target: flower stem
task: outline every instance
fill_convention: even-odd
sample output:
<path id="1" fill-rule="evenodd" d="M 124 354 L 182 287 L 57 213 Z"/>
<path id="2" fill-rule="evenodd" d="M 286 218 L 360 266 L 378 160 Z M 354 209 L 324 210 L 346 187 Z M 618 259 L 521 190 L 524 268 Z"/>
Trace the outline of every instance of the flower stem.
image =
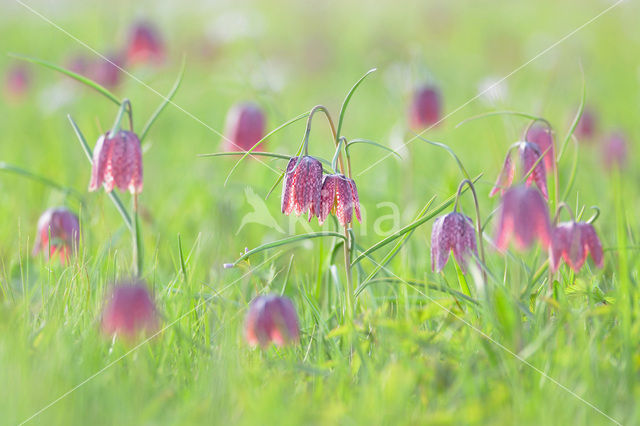
<path id="1" fill-rule="evenodd" d="M 109 137 L 113 137 L 119 131 L 121 127 L 121 122 L 124 116 L 125 112 L 127 112 L 129 119 L 130 131 L 133 131 L 133 120 L 131 104 L 128 99 L 124 99 L 121 104 L 113 126 L 110 132 Z"/>
<path id="2" fill-rule="evenodd" d="M 133 194 L 133 219 L 132 240 L 133 260 L 135 273 L 136 277 L 141 277 L 143 270 L 143 253 L 141 231 L 139 220 L 138 209 L 138 194 Z"/>
<path id="3" fill-rule="evenodd" d="M 454 206 L 454 212 L 458 211 L 457 210 L 459 198 L 464 187 L 466 185 L 470 188 L 473 196 L 476 214 L 476 222 L 478 238 L 478 242 L 480 255 L 480 259 L 483 265 L 482 269 L 483 279 L 486 283 L 487 279 L 486 269 L 484 269 L 486 265 L 485 261 L 485 257 L 483 237 L 483 229 L 481 219 L 478 199 L 475 187 L 472 181 L 468 179 L 464 179 L 460 184 L 457 191 L 456 198 Z"/>

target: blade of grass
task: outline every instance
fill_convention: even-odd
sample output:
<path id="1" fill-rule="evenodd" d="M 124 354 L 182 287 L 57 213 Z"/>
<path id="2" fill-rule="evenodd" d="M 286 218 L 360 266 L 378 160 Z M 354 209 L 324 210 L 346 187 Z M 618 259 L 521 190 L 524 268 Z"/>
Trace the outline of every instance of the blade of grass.
<path id="1" fill-rule="evenodd" d="M 84 202 L 81 194 L 76 191 L 72 188 L 64 186 L 52 180 L 45 177 L 16 166 L 4 162 L 0 162 L 0 170 L 3 171 L 16 174 L 30 179 L 57 190 L 65 194 L 71 195 L 75 198 L 82 204 L 84 204 Z"/>
<path id="2" fill-rule="evenodd" d="M 344 118 L 348 104 L 355 91 L 358 87 L 369 75 L 377 70 L 377 68 L 373 68 L 366 72 L 354 85 L 350 90 L 344 100 L 340 111 L 336 133 L 336 140 L 338 140 L 341 135 L 341 131 L 343 124 Z"/>
<path id="3" fill-rule="evenodd" d="M 346 146 L 346 151 L 348 151 L 351 146 L 357 144 L 365 144 L 372 145 L 387 151 L 391 153 L 399 158 L 401 158 L 401 156 L 395 151 L 388 147 L 376 142 L 366 139 L 352 139 Z"/>

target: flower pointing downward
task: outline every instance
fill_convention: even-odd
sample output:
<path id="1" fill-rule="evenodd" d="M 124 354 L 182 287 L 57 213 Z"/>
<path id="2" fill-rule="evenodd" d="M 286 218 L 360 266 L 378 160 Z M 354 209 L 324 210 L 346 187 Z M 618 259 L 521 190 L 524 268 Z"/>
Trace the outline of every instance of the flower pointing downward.
<path id="1" fill-rule="evenodd" d="M 469 259 L 473 254 L 478 255 L 476 240 L 476 236 L 472 220 L 465 215 L 456 211 L 440 217 L 434 222 L 431 239 L 431 261 L 432 271 L 438 272 L 442 271 L 448 260 L 451 251 L 453 251 L 453 255 L 463 272 L 466 272 L 466 266 Z"/>
<path id="2" fill-rule="evenodd" d="M 78 248 L 80 231 L 78 218 L 75 214 L 65 208 L 52 208 L 45 211 L 38 220 L 36 242 L 33 252 L 34 256 L 43 250 L 48 261 L 57 251 L 59 255 L 61 263 L 67 262 L 72 254 L 76 252 Z"/>
<path id="3" fill-rule="evenodd" d="M 118 334 L 128 340 L 132 340 L 139 335 L 147 333 L 152 334 L 158 329 L 159 325 L 158 315 L 153 301 L 149 292 L 145 284 L 141 282 L 135 282 L 118 285 L 114 288 L 104 307 L 101 327 L 103 332 L 108 335 Z"/>
<path id="4" fill-rule="evenodd" d="M 292 303 L 288 298 L 270 295 L 268 296 L 258 296 L 252 301 L 245 322 L 245 336 L 248 342 L 251 346 L 255 346 L 259 344 L 262 348 L 266 348 L 272 342 L 279 346 L 283 346 L 290 343 L 298 343 L 300 331 L 296 311 Z"/>
<path id="5" fill-rule="evenodd" d="M 325 175 L 324 178 L 321 193 L 321 199 L 320 210 L 318 215 L 319 223 L 323 224 L 326 219 L 331 212 L 335 214 L 340 224 L 344 227 L 353 221 L 353 212 L 355 209 L 356 218 L 361 222 L 359 199 L 355 181 L 341 174 L 333 174 L 331 175 Z"/>
<path id="6" fill-rule="evenodd" d="M 104 184 L 105 191 L 110 192 L 117 186 L 122 192 L 128 190 L 133 194 L 141 193 L 143 186 L 142 156 L 140 142 L 136 134 L 129 131 L 120 130 L 113 135 L 111 131 L 103 135 L 98 139 L 93 153 L 92 172 L 89 191 L 94 191 Z"/>
<path id="7" fill-rule="evenodd" d="M 552 271 L 555 272 L 559 267 L 562 258 L 573 271 L 578 272 L 584 264 L 589 252 L 596 266 L 601 268 L 603 265 L 603 249 L 599 238 L 595 230 L 591 224 L 586 222 L 572 222 L 559 223 L 553 230 L 553 236 L 552 245 L 550 249 L 550 262 Z"/>
<path id="8" fill-rule="evenodd" d="M 285 215 L 289 215 L 293 210 L 298 216 L 303 213 L 309 211 L 309 221 L 315 215 L 317 215 L 320 204 L 320 195 L 322 184 L 322 166 L 319 160 L 307 155 L 300 157 L 292 157 L 288 163 L 284 178 L 282 197 L 282 211 Z"/>
<path id="9" fill-rule="evenodd" d="M 505 251 L 512 236 L 518 249 L 525 249 L 531 246 L 536 239 L 540 240 L 546 248 L 551 244 L 551 227 L 549 213 L 544 199 L 537 189 L 525 186 L 517 186 L 509 189 L 504 193 L 499 210 L 498 232 L 496 238 L 496 247 L 501 251 Z"/>
<path id="10" fill-rule="evenodd" d="M 545 199 L 548 199 L 546 176 L 546 171 L 539 147 L 534 143 L 521 141 L 513 145 L 507 153 L 504 164 L 495 184 L 490 193 L 490 197 L 499 193 L 502 194 L 510 187 L 513 182 L 515 171 L 515 166 L 511 158 L 513 148 L 518 148 L 519 155 L 522 167 L 523 177 L 526 177 L 526 185 L 530 186 L 535 183 L 538 188 Z"/>

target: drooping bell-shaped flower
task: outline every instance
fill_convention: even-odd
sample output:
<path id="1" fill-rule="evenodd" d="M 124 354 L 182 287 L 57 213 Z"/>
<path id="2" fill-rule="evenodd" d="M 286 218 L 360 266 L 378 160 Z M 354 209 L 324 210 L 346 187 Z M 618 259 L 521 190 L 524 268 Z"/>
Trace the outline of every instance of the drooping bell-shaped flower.
<path id="1" fill-rule="evenodd" d="M 335 214 L 339 222 L 343 227 L 352 222 L 354 209 L 358 221 L 361 221 L 359 199 L 356 186 L 355 181 L 341 174 L 333 174 L 324 176 L 321 192 L 320 210 L 318 214 L 319 223 L 322 224 L 332 211 Z"/>
<path id="2" fill-rule="evenodd" d="M 110 88 L 114 88 L 120 84 L 122 74 L 119 68 L 123 67 L 124 61 L 120 54 L 112 54 L 107 57 L 108 60 L 100 58 L 93 62 L 91 64 L 89 76 L 91 78 L 103 86 Z"/>
<path id="3" fill-rule="evenodd" d="M 540 240 L 544 247 L 548 247 L 551 242 L 551 226 L 548 209 L 545 200 L 536 188 L 524 186 L 515 186 L 506 191 L 503 196 L 499 210 L 498 228 L 495 241 L 497 249 L 504 252 L 512 238 L 517 248 L 524 249 L 530 247 L 535 240 Z"/>
<path id="4" fill-rule="evenodd" d="M 66 208 L 61 207 L 48 209 L 39 217 L 37 228 L 37 234 L 33 254 L 35 255 L 42 251 L 45 253 L 45 258 L 48 260 L 57 252 L 61 262 L 65 263 L 69 260 L 71 255 L 76 253 L 78 248 L 80 231 L 78 217 Z"/>
<path id="5" fill-rule="evenodd" d="M 466 267 L 469 260 L 473 255 L 478 255 L 475 230 L 471 219 L 465 215 L 454 211 L 446 215 L 437 218 L 433 225 L 431 240 L 431 261 L 432 271 L 439 272 L 443 269 L 447 262 L 452 250 L 454 256 L 462 271 L 466 273 Z"/>
<path id="6" fill-rule="evenodd" d="M 288 298 L 271 295 L 266 296 L 258 296 L 251 302 L 245 322 L 245 336 L 248 343 L 252 346 L 260 345 L 262 348 L 266 348 L 272 342 L 278 346 L 282 346 L 299 341 L 300 332 L 298 319 L 296 311 L 292 303 Z"/>
<path id="7" fill-rule="evenodd" d="M 577 272 L 581 269 L 585 262 L 589 252 L 596 266 L 601 268 L 603 265 L 603 249 L 599 238 L 595 230 L 591 224 L 586 222 L 564 222 L 555 226 L 552 232 L 552 244 L 550 248 L 550 261 L 551 269 L 554 273 L 559 268 L 561 259 L 563 259 L 571 269 Z"/>
<path id="8" fill-rule="evenodd" d="M 409 112 L 409 121 L 411 128 L 417 131 L 436 124 L 441 119 L 441 109 L 442 109 L 440 92 L 435 86 L 424 86 L 416 89 L 414 93 Z"/>
<path id="9" fill-rule="evenodd" d="M 628 150 L 626 137 L 620 132 L 615 132 L 608 136 L 602 144 L 602 161 L 606 170 L 620 169 L 624 168 L 627 162 Z"/>
<path id="10" fill-rule="evenodd" d="M 143 188 L 142 154 L 139 139 L 135 133 L 128 131 L 121 130 L 112 136 L 110 131 L 99 137 L 93 152 L 92 172 L 89 191 L 95 191 L 103 184 L 106 191 L 111 192 L 115 186 L 122 191 L 127 190 L 133 194 L 139 194 Z"/>
<path id="11" fill-rule="evenodd" d="M 300 157 L 292 157 L 288 163 L 284 178 L 282 197 L 282 211 L 285 215 L 289 215 L 293 210 L 298 216 L 303 213 L 309 211 L 309 220 L 318 213 L 320 205 L 320 196 L 322 184 L 322 165 L 319 160 L 307 155 Z"/>
<path id="12" fill-rule="evenodd" d="M 106 301 L 102 315 L 101 326 L 102 331 L 107 335 L 111 336 L 115 334 L 123 337 L 129 341 L 141 335 L 154 333 L 159 328 L 159 319 L 154 302 L 146 286 L 143 282 L 136 281 L 131 283 L 122 283 L 115 286 Z"/>
<path id="13" fill-rule="evenodd" d="M 548 197 L 546 175 L 546 171 L 543 160 L 541 160 L 541 153 L 537 145 L 533 143 L 523 141 L 517 143 L 508 150 L 503 166 L 491 191 L 489 196 L 493 196 L 499 193 L 502 194 L 510 187 L 513 182 L 515 174 L 515 165 L 511 157 L 513 148 L 517 148 L 519 154 L 523 177 L 526 175 L 526 185 L 529 186 L 535 183 L 546 200 Z"/>
<path id="14" fill-rule="evenodd" d="M 224 136 L 223 149 L 228 152 L 237 151 L 246 151 L 250 149 L 265 136 L 265 117 L 261 108 L 256 104 L 247 102 L 234 105 L 229 111 L 226 118 L 226 123 Z M 261 151 L 261 145 L 254 150 Z"/>
<path id="15" fill-rule="evenodd" d="M 593 138 L 595 136 L 597 124 L 596 114 L 593 109 L 589 107 L 585 107 L 581 116 L 576 126 L 574 133 L 579 139 L 584 139 L 588 140 Z"/>
<path id="16" fill-rule="evenodd" d="M 165 48 L 158 31 L 154 26 L 147 22 L 138 22 L 132 26 L 127 47 L 127 58 L 128 62 L 133 64 L 144 63 L 160 64 L 164 61 L 165 53 Z"/>
<path id="17" fill-rule="evenodd" d="M 553 139 L 553 135 L 546 126 L 538 124 L 534 124 L 528 131 L 525 138 L 527 142 L 531 142 L 538 146 L 539 149 L 544 158 L 543 159 L 545 169 L 549 171 L 553 170 L 555 166 L 555 153 L 553 147 L 554 146 Z"/>

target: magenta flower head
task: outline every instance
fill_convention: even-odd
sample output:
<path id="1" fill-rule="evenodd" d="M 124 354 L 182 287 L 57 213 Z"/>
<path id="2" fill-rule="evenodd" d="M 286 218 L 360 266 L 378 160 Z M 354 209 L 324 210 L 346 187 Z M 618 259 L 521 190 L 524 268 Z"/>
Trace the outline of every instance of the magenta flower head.
<path id="1" fill-rule="evenodd" d="M 441 117 L 441 98 L 439 90 L 435 87 L 431 86 L 424 86 L 419 88 L 414 92 L 412 101 L 409 112 L 409 116 L 410 126 L 415 130 L 421 130 L 427 127 L 437 124 Z"/>
<path id="2" fill-rule="evenodd" d="M 159 64 L 164 61 L 165 53 L 165 47 L 156 28 L 149 23 L 145 22 L 138 22 L 132 27 L 127 50 L 127 61 L 133 64 L 140 63 L 148 63 Z"/>
<path id="3" fill-rule="evenodd" d="M 589 107 L 585 107 L 581 116 L 578 122 L 574 132 L 577 137 L 581 139 L 591 139 L 595 136 L 597 125 L 597 121 L 595 112 Z"/>
<path id="4" fill-rule="evenodd" d="M 48 261 L 55 253 L 58 253 L 61 263 L 65 263 L 69 261 L 71 254 L 75 254 L 78 250 L 80 230 L 77 216 L 66 208 L 50 208 L 43 213 L 38 220 L 36 241 L 33 252 L 33 256 L 43 250 Z"/>
<path id="5" fill-rule="evenodd" d="M 292 157 L 288 163 L 284 178 L 282 197 L 282 211 L 285 215 L 289 215 L 293 210 L 298 216 L 303 213 L 309 211 L 309 220 L 318 213 L 320 205 L 320 198 L 322 183 L 322 166 L 319 160 L 306 155 L 301 157 Z"/>
<path id="6" fill-rule="evenodd" d="M 627 146 L 627 141 L 624 135 L 619 131 L 608 136 L 602 145 L 602 159 L 605 169 L 610 170 L 624 168 L 627 162 L 628 151 Z"/>
<path id="7" fill-rule="evenodd" d="M 246 151 L 250 149 L 265 136 L 265 116 L 262 110 L 258 105 L 251 103 L 241 103 L 233 106 L 229 111 L 226 118 L 225 134 L 223 149 L 228 152 L 237 151 Z M 261 151 L 261 147 L 259 146 L 254 150 Z"/>
<path id="8" fill-rule="evenodd" d="M 496 238 L 496 247 L 501 251 L 505 251 L 512 236 L 518 249 L 525 249 L 531 246 L 535 239 L 539 239 L 546 248 L 551 244 L 551 227 L 548 209 L 544 199 L 537 189 L 525 186 L 516 186 L 509 189 L 504 193 L 499 210 L 498 232 Z"/>
<path id="9" fill-rule="evenodd" d="M 503 194 L 510 187 L 513 182 L 515 171 L 515 166 L 511 158 L 512 153 L 512 149 L 517 147 L 522 166 L 522 170 L 523 176 L 527 174 L 526 185 L 530 187 L 534 182 L 541 192 L 545 199 L 548 199 L 546 176 L 546 171 L 543 160 L 539 160 L 541 157 L 541 151 L 535 143 L 524 142 L 518 142 L 511 147 L 507 153 L 504 164 L 495 184 L 490 193 L 490 197 L 498 193 Z"/>
<path id="10" fill-rule="evenodd" d="M 319 223 L 322 225 L 330 213 L 334 213 L 340 223 L 343 227 L 352 222 L 354 209 L 358 221 L 361 221 L 359 198 L 356 186 L 355 181 L 341 174 L 324 175 L 321 193 L 320 210 L 318 215 Z"/>
<path id="11" fill-rule="evenodd" d="M 127 340 L 132 340 L 142 334 L 149 333 L 154 333 L 159 328 L 159 320 L 155 306 L 151 296 L 146 286 L 143 282 L 136 281 L 132 283 L 123 283 L 115 286 L 106 301 L 102 315 L 101 326 L 103 333 L 110 336 L 115 335 L 122 336 Z"/>
<path id="12" fill-rule="evenodd" d="M 272 295 L 266 296 L 258 296 L 251 302 L 245 323 L 245 336 L 247 341 L 251 346 L 255 346 L 259 344 L 262 348 L 265 348 L 272 342 L 278 346 L 282 346 L 299 341 L 300 332 L 297 314 L 292 302 L 288 298 Z"/>
<path id="13" fill-rule="evenodd" d="M 463 272 L 466 272 L 466 266 L 470 258 L 473 254 L 478 255 L 476 240 L 476 236 L 472 220 L 465 215 L 454 211 L 446 215 L 437 218 L 433 226 L 431 238 L 431 261 L 432 271 L 439 272 L 443 269 L 447 262 L 452 251 L 455 258 Z"/>
<path id="14" fill-rule="evenodd" d="M 550 248 L 550 261 L 551 269 L 554 273 L 559 267 L 562 258 L 571 269 L 577 272 L 581 269 L 585 262 L 589 252 L 597 267 L 603 267 L 603 249 L 599 238 L 595 230 L 591 224 L 586 222 L 565 222 L 559 224 L 553 229 L 552 244 Z"/>
<path id="15" fill-rule="evenodd" d="M 546 170 L 553 170 L 555 166 L 555 153 L 553 147 L 554 146 L 553 139 L 553 135 L 546 126 L 539 124 L 535 124 L 528 130 L 525 138 L 527 142 L 531 142 L 538 146 L 540 152 L 544 157 L 543 161 Z"/>
<path id="16" fill-rule="evenodd" d="M 108 132 L 99 138 L 94 149 L 93 155 L 92 172 L 89 191 L 95 191 L 103 184 L 106 191 L 111 192 L 116 185 L 122 192 L 128 190 L 133 194 L 139 194 L 143 188 L 142 154 L 139 140 L 136 134 L 129 131 L 120 130 L 114 135 Z"/>

